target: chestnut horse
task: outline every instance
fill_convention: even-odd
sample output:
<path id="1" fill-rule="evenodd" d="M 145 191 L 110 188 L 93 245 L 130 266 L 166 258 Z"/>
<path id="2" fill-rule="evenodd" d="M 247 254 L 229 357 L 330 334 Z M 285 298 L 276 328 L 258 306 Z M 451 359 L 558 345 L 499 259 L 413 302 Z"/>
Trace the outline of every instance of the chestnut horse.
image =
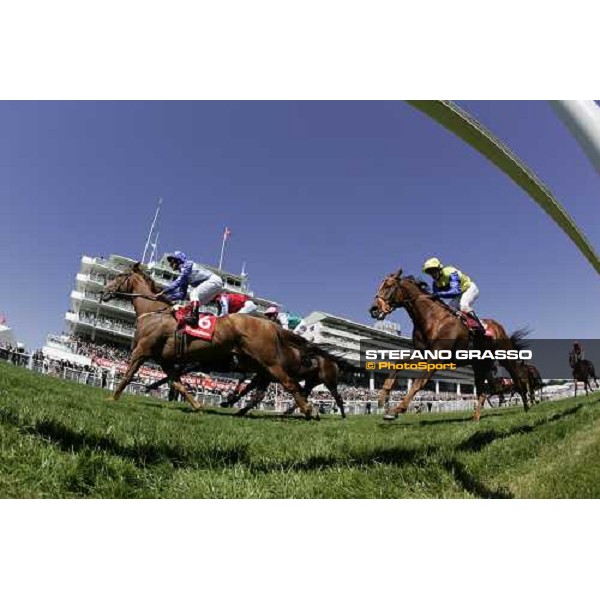
<path id="1" fill-rule="evenodd" d="M 317 385 L 324 384 L 331 394 L 339 408 L 342 419 L 346 417 L 343 400 L 337 388 L 339 381 L 340 374 L 344 372 L 353 372 L 357 370 L 352 364 L 338 357 L 332 355 L 315 344 L 290 331 L 282 330 L 283 337 L 298 353 L 302 365 L 299 376 L 305 382 L 303 388 L 307 398 Z M 244 387 L 243 383 L 245 378 L 241 379 L 234 391 L 230 393 L 225 401 L 221 403 L 221 407 L 231 407 L 253 390 L 257 390 L 251 402 L 237 412 L 239 416 L 245 415 L 262 401 L 269 385 L 274 380 L 259 373 Z"/>
<path id="2" fill-rule="evenodd" d="M 395 273 L 387 276 L 379 286 L 374 302 L 369 311 L 373 318 L 382 320 L 397 308 L 404 308 L 413 322 L 413 346 L 419 350 L 465 350 L 469 349 L 471 335 L 466 325 L 442 302 L 431 297 L 413 277 L 402 277 L 402 268 Z M 515 332 L 509 337 L 501 324 L 492 320 L 484 320 L 494 337 L 479 335 L 475 338 L 474 348 L 479 350 L 512 349 L 520 349 L 524 347 L 521 339 L 526 334 L 522 331 Z M 486 397 L 485 390 L 485 382 L 493 366 L 492 360 L 472 360 L 456 364 L 469 365 L 473 368 L 477 398 L 473 419 L 478 421 Z M 407 411 L 412 399 L 430 380 L 435 371 L 428 371 L 416 380 L 398 407 L 388 411 L 384 418 L 392 419 Z M 522 399 L 525 411 L 529 409 L 526 389 L 520 376 L 515 361 L 507 360 L 500 362 L 509 372 Z"/>
<path id="3" fill-rule="evenodd" d="M 280 383 L 292 396 L 307 419 L 313 417 L 313 409 L 297 379 L 301 369 L 301 362 L 291 346 L 284 339 L 278 326 L 268 320 L 247 315 L 232 314 L 218 319 L 211 342 L 191 337 L 183 354 L 177 354 L 175 335 L 178 326 L 170 303 L 155 299 L 160 290 L 138 262 L 130 270 L 115 277 L 106 287 L 100 300 L 108 301 L 116 296 L 132 300 L 137 318 L 133 349 L 127 371 L 114 392 L 113 399 L 118 399 L 137 371 L 147 359 L 152 359 L 160 365 L 170 379 L 174 388 L 182 394 L 195 411 L 203 407 L 188 391 L 181 380 L 181 366 L 187 364 L 199 364 L 204 370 L 228 371 L 234 352 L 254 372 L 261 373 Z"/>

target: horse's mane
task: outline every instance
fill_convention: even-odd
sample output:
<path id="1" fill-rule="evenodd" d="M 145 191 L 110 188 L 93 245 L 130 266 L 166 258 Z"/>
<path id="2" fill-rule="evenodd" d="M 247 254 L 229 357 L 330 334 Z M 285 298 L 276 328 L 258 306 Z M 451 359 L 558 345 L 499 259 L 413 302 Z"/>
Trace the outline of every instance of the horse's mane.
<path id="1" fill-rule="evenodd" d="M 408 276 L 403 277 L 403 279 L 410 281 L 416 284 L 419 289 L 427 293 L 430 293 L 430 287 L 428 283 L 422 279 L 418 277 L 416 277 L 412 275 L 408 275 Z"/>
<path id="2" fill-rule="evenodd" d="M 145 269 L 138 264 L 137 264 L 132 267 L 131 272 L 138 274 L 148 283 L 150 287 L 152 292 L 156 294 L 160 293 L 161 290 L 151 276 L 147 273 Z"/>

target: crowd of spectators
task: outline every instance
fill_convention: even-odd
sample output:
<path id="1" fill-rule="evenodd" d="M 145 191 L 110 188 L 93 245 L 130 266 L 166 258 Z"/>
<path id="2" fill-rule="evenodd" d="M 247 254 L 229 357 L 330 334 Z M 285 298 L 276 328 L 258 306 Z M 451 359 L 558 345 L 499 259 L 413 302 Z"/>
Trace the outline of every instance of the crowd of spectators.
<path id="1" fill-rule="evenodd" d="M 102 358 L 118 362 L 128 362 L 130 355 L 130 351 L 122 346 L 117 345 L 109 342 L 97 343 L 78 335 L 75 335 L 70 338 L 72 350 L 77 354 L 87 356 L 91 358 Z"/>
<path id="2" fill-rule="evenodd" d="M 96 315 L 95 313 L 87 311 L 80 311 L 78 314 L 78 319 L 83 322 L 98 327 L 102 327 L 123 332 L 132 334 L 134 333 L 134 329 L 131 324 L 121 320 L 108 317 L 101 315 Z"/>
<path id="3" fill-rule="evenodd" d="M 12 363 L 18 366 L 27 366 L 29 359 L 29 355 L 25 351 L 25 349 L 21 346 L 0 342 L 0 359 L 2 359 Z"/>

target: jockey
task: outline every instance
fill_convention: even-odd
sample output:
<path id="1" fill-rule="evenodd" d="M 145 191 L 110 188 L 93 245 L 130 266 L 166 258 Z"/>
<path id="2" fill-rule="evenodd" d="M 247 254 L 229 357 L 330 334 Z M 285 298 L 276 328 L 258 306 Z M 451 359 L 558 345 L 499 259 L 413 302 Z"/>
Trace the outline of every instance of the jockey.
<path id="1" fill-rule="evenodd" d="M 304 337 L 309 328 L 300 316 L 287 312 L 280 312 L 279 306 L 271 305 L 264 313 L 267 318 L 280 324 L 284 329 L 289 330 L 298 335 Z"/>
<path id="2" fill-rule="evenodd" d="M 226 316 L 229 314 L 237 313 L 242 314 L 252 314 L 258 312 L 258 307 L 249 297 L 244 294 L 234 293 L 224 291 L 220 293 L 215 297 L 214 302 L 216 302 L 219 308 L 219 316 Z"/>
<path id="3" fill-rule="evenodd" d="M 431 276 L 433 280 L 433 292 L 430 297 L 444 299 L 454 310 L 459 310 L 479 324 L 481 331 L 485 331 L 485 327 L 473 310 L 472 305 L 479 295 L 479 290 L 475 283 L 465 274 L 455 267 L 451 266 L 444 266 L 438 258 L 432 257 L 423 264 L 423 272 Z"/>
<path id="4" fill-rule="evenodd" d="M 197 326 L 198 322 L 200 305 L 211 301 L 223 288 L 223 281 L 219 276 L 207 269 L 199 267 L 194 267 L 194 263 L 181 251 L 176 251 L 166 257 L 170 267 L 179 272 L 179 276 L 157 296 L 157 300 L 162 298 L 172 301 L 181 301 L 186 299 L 188 287 L 190 286 L 191 314 L 187 321 L 187 325 Z"/>
<path id="5" fill-rule="evenodd" d="M 572 354 L 575 360 L 575 362 L 584 360 L 585 354 L 585 353 L 581 345 L 577 340 L 573 345 Z"/>

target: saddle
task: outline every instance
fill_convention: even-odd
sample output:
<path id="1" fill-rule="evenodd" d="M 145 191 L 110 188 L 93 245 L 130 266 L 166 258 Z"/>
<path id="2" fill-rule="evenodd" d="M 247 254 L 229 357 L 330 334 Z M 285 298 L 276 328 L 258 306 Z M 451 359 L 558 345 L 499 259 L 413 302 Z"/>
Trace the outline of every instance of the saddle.
<path id="1" fill-rule="evenodd" d="M 471 338 L 482 335 L 486 336 L 494 340 L 494 333 L 487 322 L 482 321 L 484 328 L 483 332 L 477 320 L 476 320 L 460 310 L 456 310 L 449 306 L 444 302 L 438 298 L 438 302 L 442 305 L 455 316 L 460 319 L 463 324 L 467 327 Z"/>
<path id="2" fill-rule="evenodd" d="M 177 323 L 177 332 L 182 335 L 186 335 L 208 341 L 211 341 L 215 330 L 217 317 L 211 313 L 200 313 L 197 326 L 192 327 L 185 322 L 191 313 L 191 306 L 183 306 L 177 308 L 174 312 Z"/>
<path id="3" fill-rule="evenodd" d="M 469 332 L 477 335 L 482 333 L 487 336 L 493 339 L 494 335 L 487 322 L 482 322 L 484 326 L 484 330 L 482 332 L 480 325 L 476 320 L 462 312 L 463 311 L 458 311 L 457 315 L 469 330 Z"/>

